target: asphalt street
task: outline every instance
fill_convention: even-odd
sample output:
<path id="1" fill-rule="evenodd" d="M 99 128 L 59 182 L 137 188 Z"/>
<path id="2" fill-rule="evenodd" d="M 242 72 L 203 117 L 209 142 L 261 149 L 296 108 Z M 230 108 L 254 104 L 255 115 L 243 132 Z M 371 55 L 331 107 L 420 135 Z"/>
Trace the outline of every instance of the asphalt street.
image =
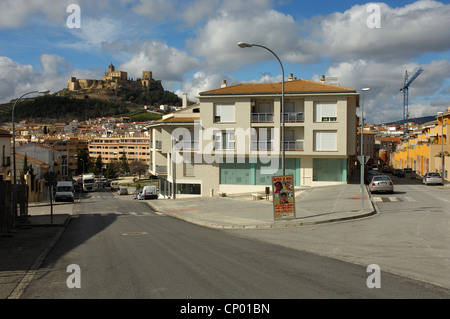
<path id="1" fill-rule="evenodd" d="M 101 191 L 91 194 L 73 207 L 71 220 L 66 229 L 39 269 L 33 274 L 33 278 L 20 298 L 248 298 L 449 298 L 449 290 L 387 272 L 381 267 L 381 289 L 372 289 L 367 286 L 368 275 L 367 266 L 301 250 L 284 241 L 280 242 L 258 238 L 243 238 L 241 234 L 203 227 L 182 221 L 154 211 L 145 202 L 127 200 L 107 191 Z M 68 288 L 67 281 L 70 275 L 67 270 L 70 265 L 79 265 L 81 288 Z M 312 232 L 304 228 L 296 228 L 289 231 Z M 273 234 L 278 230 L 263 230 Z M 341 227 L 335 223 L 329 227 Z M 294 235 L 292 242 L 298 242 Z"/>

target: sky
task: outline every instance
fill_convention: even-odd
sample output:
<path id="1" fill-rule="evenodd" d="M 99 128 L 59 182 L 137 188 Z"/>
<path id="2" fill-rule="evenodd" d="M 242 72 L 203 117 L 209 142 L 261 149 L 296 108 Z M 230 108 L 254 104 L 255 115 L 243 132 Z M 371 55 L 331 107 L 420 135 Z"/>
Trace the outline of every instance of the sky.
<path id="1" fill-rule="evenodd" d="M 143 70 L 151 70 L 155 80 L 161 80 L 164 88 L 179 95 L 186 93 L 194 103 L 200 92 L 220 87 L 221 81 L 226 80 L 229 85 L 247 82 L 282 82 L 280 64 L 271 53 L 259 47 L 241 49 L 236 45 L 240 41 L 262 45 L 271 49 L 282 61 L 286 79 L 291 72 L 295 78 L 318 81 L 321 75 L 338 78 L 339 85 L 356 89 L 360 94 L 362 88 L 371 88 L 364 95 L 364 116 L 367 123 L 384 123 L 403 119 L 403 95 L 399 90 L 404 86 L 406 71 L 410 79 L 422 66 L 423 71 L 409 87 L 409 118 L 433 115 L 450 107 L 450 1 L 404 1 L 400 0 L 380 2 L 321 0 L 131 0 L 0 0 L 0 103 L 5 103 L 30 91 L 49 89 L 52 93 L 66 88 L 70 76 L 85 79 L 101 79 L 111 62 L 117 70 L 128 72 L 130 78 L 141 78 Z"/>

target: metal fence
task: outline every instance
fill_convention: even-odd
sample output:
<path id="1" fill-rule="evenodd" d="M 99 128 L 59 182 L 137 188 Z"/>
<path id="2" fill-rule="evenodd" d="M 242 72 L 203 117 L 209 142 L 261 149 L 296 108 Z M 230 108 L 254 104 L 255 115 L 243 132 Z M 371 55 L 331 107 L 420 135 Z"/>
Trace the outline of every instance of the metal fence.
<path id="1" fill-rule="evenodd" d="M 28 185 L 14 185 L 9 181 L 0 181 L 0 235 L 7 235 L 19 224 L 28 222 Z"/>

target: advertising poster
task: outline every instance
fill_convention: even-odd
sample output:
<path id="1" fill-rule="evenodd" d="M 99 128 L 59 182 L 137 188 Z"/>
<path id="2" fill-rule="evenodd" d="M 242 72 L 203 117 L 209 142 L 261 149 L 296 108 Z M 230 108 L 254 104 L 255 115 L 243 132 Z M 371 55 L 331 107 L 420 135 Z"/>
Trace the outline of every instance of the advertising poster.
<path id="1" fill-rule="evenodd" d="M 293 176 L 291 175 L 289 176 L 273 176 L 272 179 L 273 199 L 274 213 L 274 219 L 286 219 L 295 218 L 295 206 L 294 185 Z"/>

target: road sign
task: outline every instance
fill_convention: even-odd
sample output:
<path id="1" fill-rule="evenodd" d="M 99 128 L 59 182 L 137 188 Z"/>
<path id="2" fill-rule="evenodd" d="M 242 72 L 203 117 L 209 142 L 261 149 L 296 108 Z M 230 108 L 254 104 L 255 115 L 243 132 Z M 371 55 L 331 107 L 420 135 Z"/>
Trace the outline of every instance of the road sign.
<path id="1" fill-rule="evenodd" d="M 357 156 L 358 160 L 360 163 L 361 164 L 362 164 L 362 160 L 364 160 L 364 164 L 367 164 L 368 160 L 369 162 L 370 156 L 368 155 L 359 155 L 361 156 Z"/>

